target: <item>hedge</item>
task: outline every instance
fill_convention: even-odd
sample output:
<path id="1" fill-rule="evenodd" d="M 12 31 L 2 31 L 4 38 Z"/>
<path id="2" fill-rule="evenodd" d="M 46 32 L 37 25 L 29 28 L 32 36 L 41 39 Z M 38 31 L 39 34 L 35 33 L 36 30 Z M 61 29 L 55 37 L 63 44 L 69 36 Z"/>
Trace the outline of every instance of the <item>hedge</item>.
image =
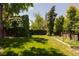
<path id="1" fill-rule="evenodd" d="M 21 27 L 16 27 L 18 28 L 11 28 L 5 29 L 6 33 L 6 36 L 11 36 L 18 37 L 22 37 L 27 36 L 27 33 L 25 33 L 25 29 Z"/>
<path id="2" fill-rule="evenodd" d="M 31 35 L 46 35 L 47 33 L 47 31 L 45 30 L 31 30 L 29 31 Z"/>
<path id="3" fill-rule="evenodd" d="M 7 28 L 9 29 L 5 28 L 6 36 L 10 36 L 19 37 L 23 37 L 28 35 L 29 34 L 30 36 L 33 35 L 46 35 L 47 31 L 45 30 L 29 30 L 29 33 L 27 33 L 26 33 L 24 28 L 22 27 L 19 27 L 15 28 Z"/>

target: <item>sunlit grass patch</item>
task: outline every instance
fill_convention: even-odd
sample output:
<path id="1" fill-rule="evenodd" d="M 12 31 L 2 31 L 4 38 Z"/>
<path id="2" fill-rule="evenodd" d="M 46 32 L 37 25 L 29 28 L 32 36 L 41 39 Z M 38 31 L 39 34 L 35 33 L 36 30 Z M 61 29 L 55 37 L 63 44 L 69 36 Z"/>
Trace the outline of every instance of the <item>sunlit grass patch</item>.
<path id="1" fill-rule="evenodd" d="M 3 49 L 4 51 L 2 55 L 26 55 L 31 56 L 29 55 L 38 56 L 44 56 L 42 55 L 46 56 L 44 55 L 49 56 L 57 56 L 61 55 L 59 56 L 66 55 L 75 55 L 75 53 L 73 53 L 70 49 L 70 47 L 68 47 L 60 42 L 59 42 L 54 38 L 53 37 L 53 36 L 39 35 L 34 35 L 30 38 L 13 38 L 7 39 L 9 38 L 5 39 L 1 39 L 0 44 L 0 45 Z"/>

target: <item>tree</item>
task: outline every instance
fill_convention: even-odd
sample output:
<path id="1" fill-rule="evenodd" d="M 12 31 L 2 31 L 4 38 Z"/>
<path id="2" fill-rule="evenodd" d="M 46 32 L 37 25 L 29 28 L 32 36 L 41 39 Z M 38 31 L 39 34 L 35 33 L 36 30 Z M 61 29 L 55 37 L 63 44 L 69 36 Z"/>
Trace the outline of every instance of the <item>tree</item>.
<path id="1" fill-rule="evenodd" d="M 71 34 L 72 36 L 72 31 L 74 24 L 76 20 L 75 16 L 76 18 L 76 8 L 74 6 L 70 6 L 68 10 L 67 11 L 67 18 L 69 19 L 70 23 L 68 25 L 68 30 L 70 34 L 70 39 L 72 39 Z"/>
<path id="2" fill-rule="evenodd" d="M 75 32 L 74 33 L 78 35 L 78 42 L 79 40 L 79 9 L 77 9 L 76 12 L 75 21 L 73 27 L 73 29 L 71 29 Z"/>
<path id="3" fill-rule="evenodd" d="M 25 30 L 26 37 L 29 37 L 29 16 L 28 15 L 24 15 L 23 17 L 22 15 L 23 22 L 23 26 Z"/>
<path id="4" fill-rule="evenodd" d="M 53 6 L 47 14 L 47 18 L 48 24 L 47 23 L 48 27 L 48 33 L 47 33 L 50 37 L 52 35 L 53 31 L 55 18 L 57 15 L 55 12 L 55 6 Z"/>
<path id="5" fill-rule="evenodd" d="M 60 17 L 56 18 L 55 23 L 55 34 L 58 35 L 62 35 L 60 34 L 64 31 L 63 30 L 64 18 L 63 16 L 58 16 Z"/>
<path id="6" fill-rule="evenodd" d="M 19 14 L 20 11 L 26 11 L 24 10 L 28 11 L 28 8 L 34 5 L 31 3 L 0 3 L 1 8 L 0 12 L 1 10 L 1 17 L 0 18 L 1 22 L 5 24 L 6 26 L 7 23 L 6 22 L 8 21 L 9 17 L 14 15 L 15 14 Z M 3 26 L 3 25 L 4 24 L 0 25 Z M 4 32 L 3 30 L 2 34 Z"/>
<path id="7" fill-rule="evenodd" d="M 3 11 L 6 13 L 4 14 L 13 15 L 14 13 L 17 14 L 21 11 L 20 10 L 24 11 L 24 10 L 28 11 L 28 8 L 33 6 L 33 4 L 31 3 L 5 3 L 1 4 L 3 5 Z"/>
<path id="8" fill-rule="evenodd" d="M 35 14 L 36 19 L 34 20 L 36 21 L 32 22 L 31 29 L 36 30 L 46 30 L 47 26 L 46 20 L 42 19 L 44 18 L 39 15 L 41 14 Z"/>
<path id="9" fill-rule="evenodd" d="M 28 11 L 28 8 L 33 6 L 33 5 L 32 3 L 3 3 L 2 5 L 3 5 L 3 20 L 4 20 L 4 22 L 7 22 L 10 21 L 8 20 L 10 18 L 10 16 L 13 16 L 15 14 L 15 15 L 18 15 L 20 13 L 20 11 Z M 7 20 L 6 20 L 7 19 Z"/>

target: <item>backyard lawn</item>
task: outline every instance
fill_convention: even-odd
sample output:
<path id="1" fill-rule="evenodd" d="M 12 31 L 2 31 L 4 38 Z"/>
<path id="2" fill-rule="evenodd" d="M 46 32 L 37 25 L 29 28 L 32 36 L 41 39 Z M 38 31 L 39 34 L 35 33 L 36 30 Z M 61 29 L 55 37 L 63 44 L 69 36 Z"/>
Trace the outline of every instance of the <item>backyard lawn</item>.
<path id="1" fill-rule="evenodd" d="M 10 37 L 11 38 L 0 39 L 0 53 L 1 51 L 0 55 L 10 55 L 8 56 L 12 55 L 27 56 L 65 56 L 76 55 L 71 49 L 71 48 L 65 45 L 58 41 L 54 38 L 52 36 L 40 35 L 34 35 L 30 38 L 20 38 L 22 37 L 18 38 L 14 38 Z"/>
<path id="2" fill-rule="evenodd" d="M 74 39 L 70 40 L 69 38 L 65 38 L 61 36 L 62 37 L 59 36 L 55 36 L 56 38 L 72 46 L 79 46 L 79 41 L 76 39 Z"/>

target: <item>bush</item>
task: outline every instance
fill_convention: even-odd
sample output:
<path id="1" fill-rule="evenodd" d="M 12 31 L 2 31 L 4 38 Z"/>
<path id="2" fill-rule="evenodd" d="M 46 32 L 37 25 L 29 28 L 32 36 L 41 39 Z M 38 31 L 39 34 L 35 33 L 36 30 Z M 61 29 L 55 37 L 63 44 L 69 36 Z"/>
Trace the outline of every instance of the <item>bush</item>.
<path id="1" fill-rule="evenodd" d="M 22 27 L 17 27 L 15 28 L 5 28 L 6 33 L 6 37 L 7 36 L 20 37 L 27 37 L 28 35 L 28 33 L 24 32 L 27 31 Z M 46 35 L 47 31 L 45 30 L 29 30 L 29 36 L 31 37 L 31 35 Z"/>
<path id="2" fill-rule="evenodd" d="M 22 27 L 18 27 L 16 28 L 11 28 L 5 29 L 6 33 L 6 36 L 10 36 L 19 37 L 24 37 L 28 36 L 28 33 L 26 33 L 24 28 Z"/>
<path id="3" fill-rule="evenodd" d="M 29 30 L 30 34 L 33 35 L 46 35 L 47 33 L 47 31 L 45 30 Z"/>

